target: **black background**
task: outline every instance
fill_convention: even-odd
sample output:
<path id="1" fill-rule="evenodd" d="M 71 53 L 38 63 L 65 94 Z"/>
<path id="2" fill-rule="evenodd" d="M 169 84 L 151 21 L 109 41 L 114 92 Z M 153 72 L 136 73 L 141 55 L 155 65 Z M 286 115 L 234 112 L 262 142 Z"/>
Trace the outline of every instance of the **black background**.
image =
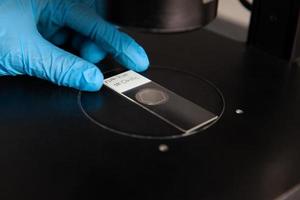
<path id="1" fill-rule="evenodd" d="M 226 110 L 220 121 L 212 127 L 200 134 L 181 139 L 161 141 L 157 140 L 141 140 L 114 134 L 101 129 L 86 118 L 81 112 L 77 103 L 78 91 L 53 85 L 47 82 L 27 77 L 0 77 L 0 199 L 121 199 L 207 199 L 242 199 L 246 200 L 273 199 L 299 182 L 300 178 L 300 121 L 299 117 L 300 105 L 300 73 L 298 68 L 244 45 L 203 30 L 190 33 L 167 35 L 151 35 L 131 33 L 147 50 L 152 64 L 182 69 L 198 74 L 210 80 L 222 90 L 226 101 Z M 160 143 L 169 145 L 169 151 L 163 153 L 157 150 Z M 237 108 L 243 109 L 245 113 L 241 116 L 234 113 Z"/>

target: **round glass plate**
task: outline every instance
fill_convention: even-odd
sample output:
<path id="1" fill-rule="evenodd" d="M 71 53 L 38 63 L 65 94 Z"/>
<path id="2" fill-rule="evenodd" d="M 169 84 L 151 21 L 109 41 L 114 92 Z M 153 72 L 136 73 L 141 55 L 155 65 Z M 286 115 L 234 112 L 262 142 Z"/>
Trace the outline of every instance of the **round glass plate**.
<path id="1" fill-rule="evenodd" d="M 78 96 L 78 103 L 83 112 L 91 121 L 99 126 L 99 128 L 105 129 L 110 132 L 136 138 L 149 139 L 171 139 L 183 137 L 201 132 L 216 123 L 218 119 L 209 124 L 188 134 L 177 129 L 151 113 L 108 88 L 104 86 L 100 91 L 95 93 L 85 92 L 80 92 Z M 204 79 L 194 74 L 188 72 L 162 67 L 152 67 L 146 72 L 142 73 L 142 75 L 190 101 L 215 114 L 220 120 L 225 108 L 225 102 L 222 93 L 215 85 Z M 138 101 L 144 101 L 145 104 L 155 102 L 157 105 L 163 103 L 168 97 L 158 93 L 157 91 L 152 91 L 140 90 L 142 91 L 135 96 Z M 178 109 L 181 109 L 179 104 Z"/>

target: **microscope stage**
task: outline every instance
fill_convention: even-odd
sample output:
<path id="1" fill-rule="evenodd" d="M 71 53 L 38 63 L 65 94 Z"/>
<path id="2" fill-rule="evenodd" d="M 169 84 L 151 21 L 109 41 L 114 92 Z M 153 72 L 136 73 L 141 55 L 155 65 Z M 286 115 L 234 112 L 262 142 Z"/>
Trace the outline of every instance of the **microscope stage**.
<path id="1" fill-rule="evenodd" d="M 205 130 L 191 136 L 172 140 L 160 139 L 140 139 L 117 134 L 100 127 L 85 116 L 78 103 L 78 91 L 54 85 L 44 81 L 28 77 L 0 77 L 0 183 L 1 187 L 0 198 L 5 200 L 22 199 L 52 199 L 112 199 L 157 199 L 190 200 L 197 199 L 266 200 L 275 198 L 300 182 L 300 161 L 299 157 L 300 147 L 300 72 L 298 68 L 290 66 L 285 62 L 248 47 L 244 44 L 236 42 L 203 30 L 183 34 L 159 35 L 130 33 L 143 45 L 149 54 L 152 65 L 166 66 L 172 69 L 188 72 L 207 79 L 221 90 L 226 103 L 224 113 L 217 123 Z M 173 81 L 172 85 L 165 85 L 169 89 L 176 88 L 176 93 L 190 95 L 191 100 L 198 101 L 204 108 L 207 103 L 201 104 L 201 93 L 191 91 L 202 91 L 198 84 L 186 88 L 185 81 Z M 138 115 L 130 119 L 125 119 L 126 115 L 132 117 L 129 112 L 122 116 L 114 116 L 119 120 L 123 120 L 118 127 L 131 129 L 147 127 L 147 120 L 140 123 Z M 85 105 L 92 110 L 107 102 L 86 98 Z M 165 74 L 159 81 L 167 83 L 173 78 Z M 158 134 L 163 123 L 158 122 L 152 128 Z M 115 113 L 117 109 L 128 109 L 119 105 L 111 108 L 111 113 Z M 108 122 L 111 117 L 103 115 L 103 120 Z M 131 124 L 125 124 L 126 120 L 132 120 Z M 208 94 L 204 98 L 214 98 Z"/>

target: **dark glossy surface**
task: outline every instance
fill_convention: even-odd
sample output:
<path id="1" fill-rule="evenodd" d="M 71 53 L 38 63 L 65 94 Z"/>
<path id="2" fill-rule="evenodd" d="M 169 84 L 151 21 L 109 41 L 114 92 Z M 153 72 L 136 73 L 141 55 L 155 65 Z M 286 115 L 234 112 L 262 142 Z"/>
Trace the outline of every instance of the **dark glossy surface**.
<path id="1" fill-rule="evenodd" d="M 300 105 L 300 73 L 299 68 L 289 66 L 283 62 L 253 49 L 248 49 L 243 45 L 202 30 L 186 34 L 170 35 L 148 35 L 134 34 L 139 42 L 143 44 L 150 55 L 152 64 L 173 66 L 196 73 L 210 80 L 222 90 L 226 101 L 226 109 L 224 115 L 218 123 L 202 133 L 183 139 L 162 141 L 140 140 L 118 135 L 104 131 L 84 117 L 77 104 L 77 91 L 52 85 L 43 81 L 24 77 L 0 77 L 0 199 L 65 199 L 181 199 L 193 200 L 204 199 L 208 200 L 221 199 L 266 200 L 273 199 L 300 182 L 300 121 L 299 117 Z M 169 151 L 161 152 L 157 148 L 161 143 L 169 145 Z M 238 116 L 235 112 L 238 108 L 244 110 L 244 114 Z"/>
<path id="2" fill-rule="evenodd" d="M 218 5 L 218 0 L 203 1 L 201 0 L 152 0 L 148 1 L 134 0 L 106 0 L 104 4 L 102 0 L 101 4 L 106 15 L 106 19 L 114 24 L 120 25 L 118 26 L 135 28 L 141 30 L 153 32 L 176 32 L 187 31 L 202 27 L 209 23 L 216 17 Z"/>

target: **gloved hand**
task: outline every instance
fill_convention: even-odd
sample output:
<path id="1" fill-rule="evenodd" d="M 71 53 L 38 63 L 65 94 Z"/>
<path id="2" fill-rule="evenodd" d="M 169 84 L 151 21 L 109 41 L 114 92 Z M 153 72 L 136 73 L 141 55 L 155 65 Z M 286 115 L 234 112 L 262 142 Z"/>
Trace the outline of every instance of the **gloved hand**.
<path id="1" fill-rule="evenodd" d="M 124 33 L 119 32 L 115 27 L 105 21 L 99 16 L 98 11 L 97 0 L 0 0 L 0 75 L 27 75 L 34 76 L 45 79 L 57 84 L 71 87 L 87 91 L 96 91 L 101 88 L 103 80 L 103 76 L 99 69 L 93 64 L 99 61 L 105 57 L 107 53 L 111 54 L 119 63 L 130 69 L 137 71 L 142 71 L 147 69 L 149 62 L 145 51 L 134 40 Z M 64 32 L 63 26 L 74 30 L 78 33 L 78 37 L 84 37 L 85 41 L 77 45 L 81 53 L 81 58 L 76 56 L 57 47 L 56 45 L 62 44 L 68 36 L 68 32 Z"/>

